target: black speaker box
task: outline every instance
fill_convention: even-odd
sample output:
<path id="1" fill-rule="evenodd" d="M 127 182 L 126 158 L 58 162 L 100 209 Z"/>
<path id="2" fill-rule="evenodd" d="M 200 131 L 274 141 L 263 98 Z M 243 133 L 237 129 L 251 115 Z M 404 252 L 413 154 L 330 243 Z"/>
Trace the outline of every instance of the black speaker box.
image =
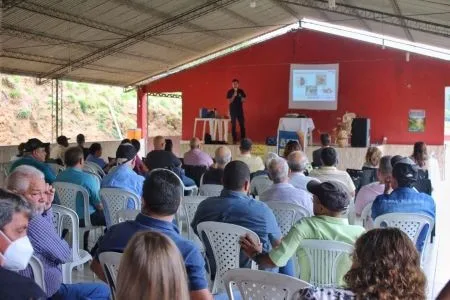
<path id="1" fill-rule="evenodd" d="M 364 118 L 356 118 L 352 120 L 351 142 L 351 146 L 354 147 L 368 147 L 370 144 L 370 119 Z"/>

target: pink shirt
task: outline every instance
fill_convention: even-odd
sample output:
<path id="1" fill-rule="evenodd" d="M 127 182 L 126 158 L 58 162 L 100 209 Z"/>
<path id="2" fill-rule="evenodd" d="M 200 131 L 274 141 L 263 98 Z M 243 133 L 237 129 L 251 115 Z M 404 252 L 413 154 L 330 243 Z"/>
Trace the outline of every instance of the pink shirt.
<path id="1" fill-rule="evenodd" d="M 355 211 L 358 216 L 361 215 L 362 212 L 364 208 L 365 207 L 373 202 L 377 196 L 383 194 L 385 187 L 385 185 L 378 182 L 373 182 L 373 183 L 366 185 L 361 188 L 357 194 L 355 201 Z"/>
<path id="2" fill-rule="evenodd" d="M 188 165 L 199 166 L 204 165 L 202 166 L 210 167 L 213 163 L 213 161 L 211 157 L 206 153 L 197 148 L 184 153 L 184 165 Z"/>

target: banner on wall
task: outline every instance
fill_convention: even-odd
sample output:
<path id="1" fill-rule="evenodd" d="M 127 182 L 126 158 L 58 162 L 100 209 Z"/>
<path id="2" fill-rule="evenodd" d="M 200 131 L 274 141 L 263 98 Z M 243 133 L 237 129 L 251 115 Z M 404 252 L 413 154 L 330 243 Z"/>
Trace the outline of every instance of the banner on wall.
<path id="1" fill-rule="evenodd" d="M 299 138 L 296 131 L 285 131 L 279 130 L 278 133 L 278 149 L 277 151 L 279 156 L 282 156 L 286 145 L 289 141 L 293 140 L 299 142 L 300 144 Z"/>
<path id="2" fill-rule="evenodd" d="M 411 110 L 409 111 L 408 130 L 410 132 L 424 132 L 425 130 L 425 110 Z"/>

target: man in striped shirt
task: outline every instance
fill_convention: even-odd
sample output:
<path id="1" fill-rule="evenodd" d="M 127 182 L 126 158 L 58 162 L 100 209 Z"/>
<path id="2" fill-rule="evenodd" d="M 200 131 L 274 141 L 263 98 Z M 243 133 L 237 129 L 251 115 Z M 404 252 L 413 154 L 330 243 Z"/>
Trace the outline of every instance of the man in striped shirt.
<path id="1" fill-rule="evenodd" d="M 35 168 L 27 165 L 18 166 L 7 178 L 7 189 L 24 197 L 30 205 L 32 209 L 32 218 L 29 223 L 28 228 L 28 235 L 34 250 L 34 255 L 40 259 L 44 267 L 44 277 L 46 284 L 46 293 L 48 297 L 54 297 L 60 299 L 77 299 L 82 298 L 109 299 L 110 292 L 108 287 L 104 284 L 91 283 L 65 284 L 62 283 L 62 276 L 61 265 L 70 261 L 72 256 L 70 247 L 57 233 L 53 224 L 53 216 L 51 206 L 54 196 L 54 189 L 44 181 L 44 174 Z M 32 269 L 29 267 L 19 273 L 22 275 L 33 279 Z"/>

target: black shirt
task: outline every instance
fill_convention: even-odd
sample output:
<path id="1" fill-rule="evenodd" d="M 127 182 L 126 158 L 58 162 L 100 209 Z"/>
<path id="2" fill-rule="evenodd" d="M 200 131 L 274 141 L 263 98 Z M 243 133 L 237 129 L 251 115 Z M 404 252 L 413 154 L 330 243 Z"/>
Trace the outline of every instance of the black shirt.
<path id="1" fill-rule="evenodd" d="M 214 184 L 221 185 L 223 184 L 222 180 L 224 172 L 224 170 L 223 169 L 210 167 L 204 174 L 203 177 L 203 184 Z"/>
<path id="2" fill-rule="evenodd" d="M 154 150 L 150 152 L 147 155 L 145 163 L 149 170 L 152 170 L 158 168 L 168 168 L 172 170 L 173 169 L 177 167 L 181 166 L 181 161 L 171 152 L 163 150 Z"/>
<path id="3" fill-rule="evenodd" d="M 241 89 L 237 89 L 237 95 L 233 102 L 231 102 L 229 106 L 230 110 L 230 112 L 238 112 L 242 111 L 242 98 L 245 98 L 246 96 L 245 92 Z M 234 89 L 230 89 L 227 93 L 227 99 L 232 99 L 234 94 Z"/>
<path id="4" fill-rule="evenodd" d="M 22 276 L 15 272 L 8 270 L 4 268 L 0 267 L 0 299 L 17 300 L 34 300 L 47 299 L 46 295 L 38 285 L 32 279 Z"/>

